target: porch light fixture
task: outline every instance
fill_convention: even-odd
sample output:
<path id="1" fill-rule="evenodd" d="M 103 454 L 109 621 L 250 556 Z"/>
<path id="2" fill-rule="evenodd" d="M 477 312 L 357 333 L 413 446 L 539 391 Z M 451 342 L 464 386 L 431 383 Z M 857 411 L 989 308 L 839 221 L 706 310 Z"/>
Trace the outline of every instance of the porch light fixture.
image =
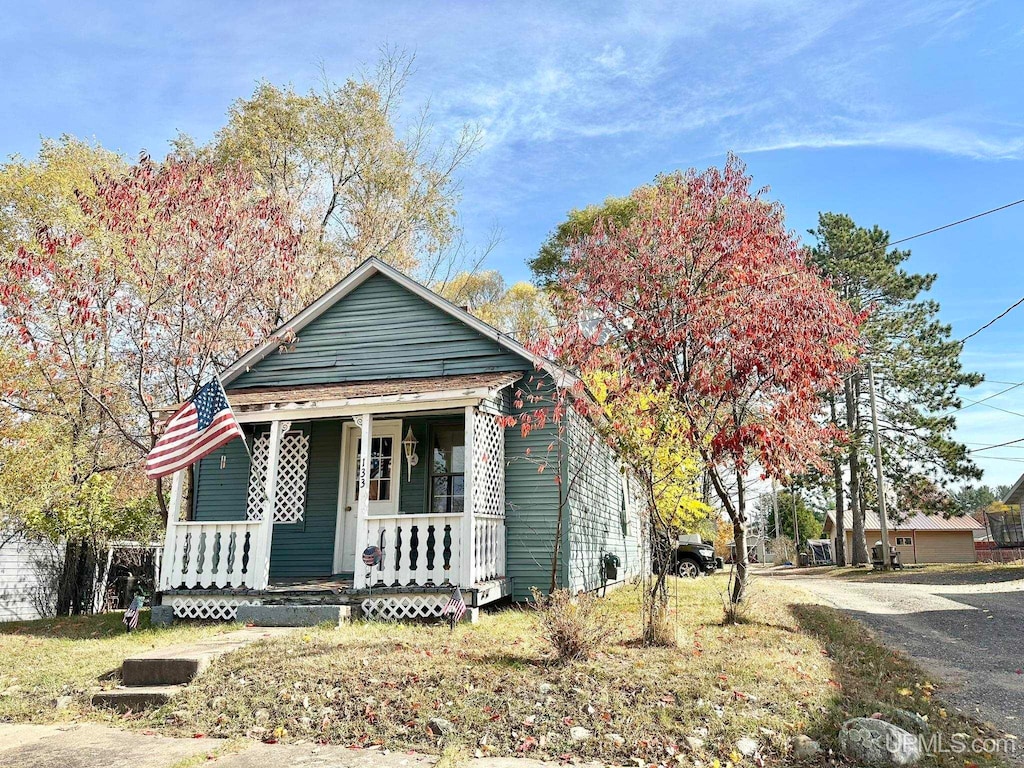
<path id="1" fill-rule="evenodd" d="M 413 467 L 417 465 L 419 459 L 416 450 L 418 442 L 413 433 L 411 426 L 409 426 L 407 433 L 402 443 L 407 463 L 407 481 L 411 481 L 411 471 Z"/>

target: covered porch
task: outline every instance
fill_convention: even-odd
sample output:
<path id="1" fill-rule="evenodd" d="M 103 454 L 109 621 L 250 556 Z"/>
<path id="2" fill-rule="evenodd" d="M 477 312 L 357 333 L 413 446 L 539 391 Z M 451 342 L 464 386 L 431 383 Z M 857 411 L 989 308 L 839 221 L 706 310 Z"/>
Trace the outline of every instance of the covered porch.
<path id="1" fill-rule="evenodd" d="M 512 592 L 505 565 L 505 431 L 501 421 L 510 385 L 522 375 L 514 372 L 297 387 L 268 387 L 228 390 L 228 399 L 247 434 L 246 447 L 237 439 L 195 466 L 190 487 L 184 471 L 173 476 L 168 523 L 159 579 L 162 602 L 179 618 L 234 619 L 239 605 L 310 604 L 338 603 L 357 606 L 364 617 L 388 619 L 437 616 L 456 585 L 470 607 L 482 606 Z"/>

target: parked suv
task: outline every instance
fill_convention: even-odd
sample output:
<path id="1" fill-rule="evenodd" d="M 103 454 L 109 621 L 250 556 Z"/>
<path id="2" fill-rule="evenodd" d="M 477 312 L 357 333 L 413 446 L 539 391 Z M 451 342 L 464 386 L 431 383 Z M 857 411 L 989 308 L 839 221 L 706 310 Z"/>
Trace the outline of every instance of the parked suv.
<path id="1" fill-rule="evenodd" d="M 702 574 L 711 574 L 725 565 L 721 557 L 715 557 L 714 548 L 711 544 L 703 542 L 698 535 L 684 535 L 679 538 L 676 553 L 675 561 L 676 573 L 680 576 L 695 578 Z"/>

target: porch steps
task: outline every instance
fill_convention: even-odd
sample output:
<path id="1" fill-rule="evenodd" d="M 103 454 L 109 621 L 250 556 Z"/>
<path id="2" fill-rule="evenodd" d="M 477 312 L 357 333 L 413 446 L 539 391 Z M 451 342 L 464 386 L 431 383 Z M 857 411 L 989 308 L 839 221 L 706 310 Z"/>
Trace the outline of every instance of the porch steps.
<path id="1" fill-rule="evenodd" d="M 237 608 L 237 621 L 256 627 L 306 627 L 327 624 L 337 627 L 352 620 L 352 606 L 336 604 L 265 604 L 263 605 L 242 605 Z"/>
<path id="2" fill-rule="evenodd" d="M 163 705 L 203 671 L 214 659 L 258 641 L 286 634 L 288 629 L 248 627 L 190 643 L 184 643 L 156 649 L 125 659 L 121 668 L 122 686 L 96 693 L 92 698 L 92 705 L 134 711 Z"/>

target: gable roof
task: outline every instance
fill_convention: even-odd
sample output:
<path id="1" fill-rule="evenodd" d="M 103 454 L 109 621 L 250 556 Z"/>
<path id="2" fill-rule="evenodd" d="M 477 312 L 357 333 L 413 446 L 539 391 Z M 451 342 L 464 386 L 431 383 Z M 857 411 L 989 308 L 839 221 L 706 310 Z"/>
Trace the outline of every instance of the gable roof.
<path id="1" fill-rule="evenodd" d="M 1009 505 L 1020 505 L 1024 496 L 1024 474 L 1022 474 L 1010 489 L 1002 500 L 1003 503 Z"/>
<path id="2" fill-rule="evenodd" d="M 246 353 L 225 370 L 221 377 L 221 383 L 225 387 L 277 349 L 280 343 L 277 337 L 284 332 L 298 333 L 334 305 L 374 275 L 382 275 L 418 297 L 446 313 L 502 347 L 552 375 L 562 386 L 572 386 L 576 381 L 576 377 L 556 364 L 532 352 L 509 336 L 450 302 L 376 257 L 370 257 L 319 298 L 275 330 L 265 342 Z"/>
<path id="3" fill-rule="evenodd" d="M 927 514 L 923 512 L 916 512 L 901 522 L 896 522 L 890 518 L 888 527 L 890 531 L 972 531 L 986 527 L 969 515 L 957 516 L 946 518 L 939 514 Z M 865 511 L 865 530 L 880 530 L 880 519 L 875 511 Z M 833 531 L 835 526 L 833 514 L 829 512 L 827 519 Z"/>

